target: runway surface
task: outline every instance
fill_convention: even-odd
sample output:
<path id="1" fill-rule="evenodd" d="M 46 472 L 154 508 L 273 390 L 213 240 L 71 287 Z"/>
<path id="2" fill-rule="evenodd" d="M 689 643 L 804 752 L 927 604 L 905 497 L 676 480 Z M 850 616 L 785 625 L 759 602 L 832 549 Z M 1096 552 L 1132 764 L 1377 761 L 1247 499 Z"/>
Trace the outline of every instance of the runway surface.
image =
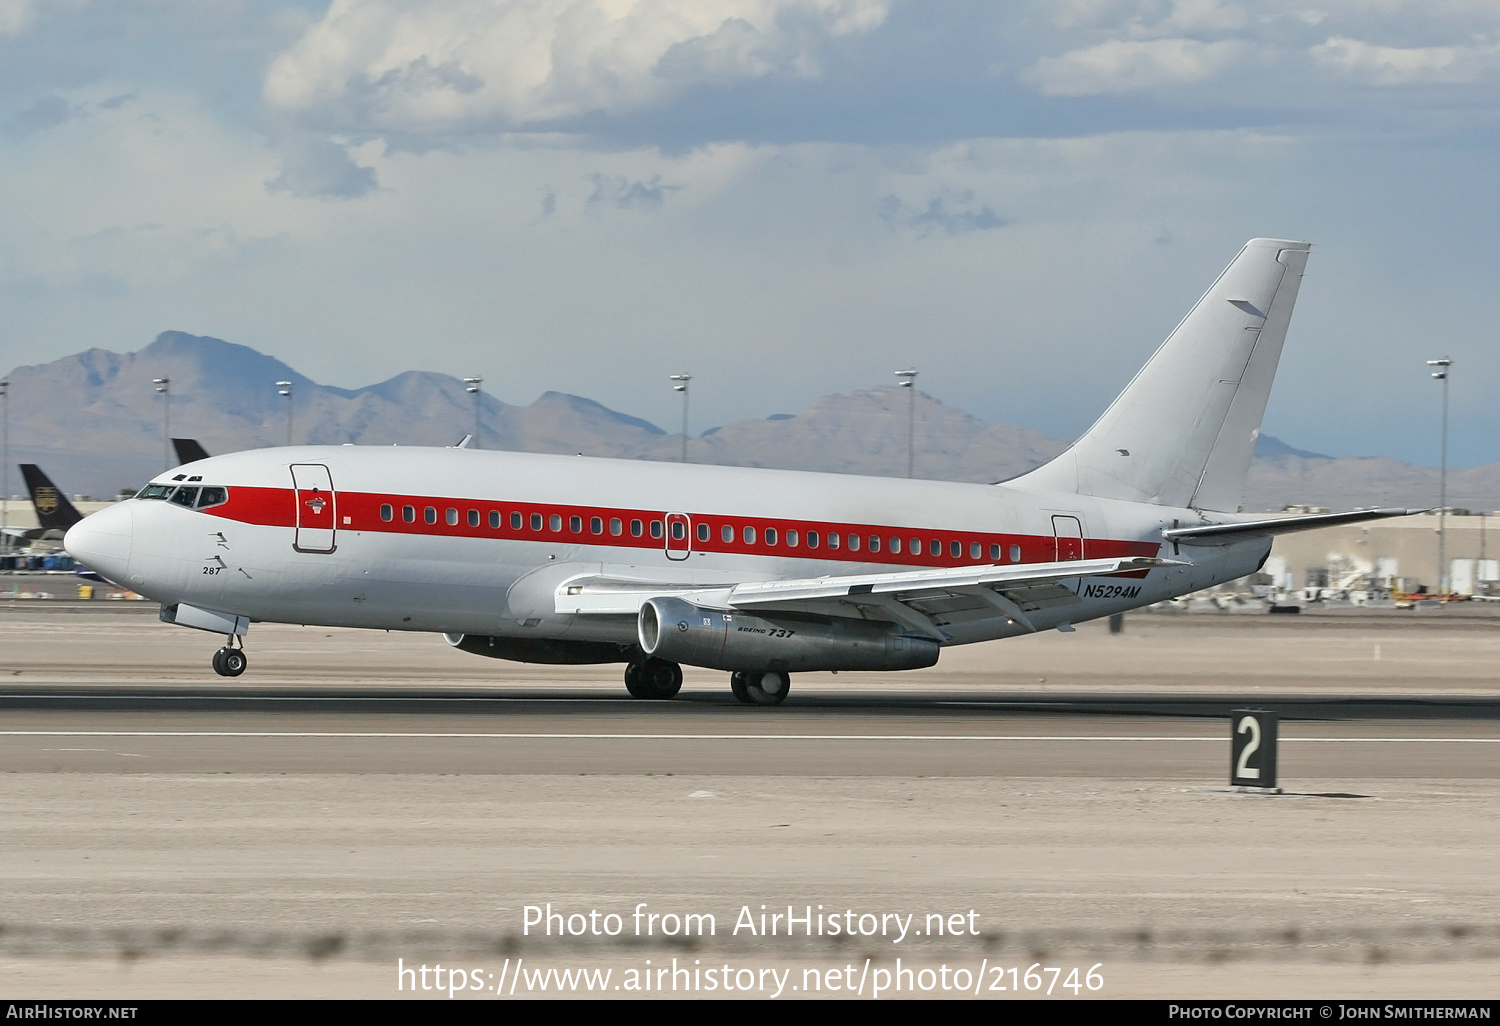
<path id="1" fill-rule="evenodd" d="M 859 957 L 1034 961 L 1033 951 L 1116 966 L 1104 995 L 1282 994 L 1364 986 L 1379 994 L 1493 994 L 1500 943 L 1500 698 L 1493 685 L 1500 631 L 1487 619 L 1269 622 L 1238 617 L 1129 618 L 1123 636 L 1096 628 L 950 653 L 931 672 L 879 675 L 798 675 L 788 704 L 767 710 L 733 704 L 721 674 L 691 671 L 679 701 L 643 703 L 625 697 L 614 667 L 520 667 L 452 651 L 435 638 L 259 625 L 250 635 L 251 672 L 229 683 L 206 670 L 214 638 L 160 624 L 138 607 L 0 607 L 0 871 L 7 881 L 0 972 L 27 994 L 79 995 L 70 955 L 106 956 L 89 976 L 107 993 L 326 993 L 391 997 L 394 958 L 464 958 L 496 971 L 506 955 L 599 966 L 683 953 L 657 936 L 627 948 L 603 939 L 522 936 L 524 905 L 627 913 L 636 906 L 716 915 L 722 931 L 692 955 L 822 967 L 854 956 L 827 939 L 724 936 L 741 907 L 822 905 L 885 913 L 976 912 L 975 936 L 858 941 Z M 1249 705 L 1282 714 L 1282 796 L 1245 795 L 1228 789 L 1228 709 Z M 329 936 L 339 957 L 309 963 L 305 954 Z M 145 960 L 113 961 L 124 945 Z"/>

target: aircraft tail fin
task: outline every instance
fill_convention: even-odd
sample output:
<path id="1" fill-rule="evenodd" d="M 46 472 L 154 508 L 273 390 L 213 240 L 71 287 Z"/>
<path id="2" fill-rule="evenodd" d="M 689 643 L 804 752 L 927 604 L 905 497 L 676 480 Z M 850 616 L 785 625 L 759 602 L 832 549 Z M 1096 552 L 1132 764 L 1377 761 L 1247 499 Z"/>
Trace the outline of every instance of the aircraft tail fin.
<path id="1" fill-rule="evenodd" d="M 57 530 L 65 531 L 83 519 L 66 497 L 35 464 L 21 464 L 20 468 L 37 515 L 39 527 L 44 531 Z"/>
<path id="2" fill-rule="evenodd" d="M 172 438 L 171 440 L 179 465 L 190 463 L 209 458 L 209 454 L 196 439 L 186 438 Z"/>
<path id="3" fill-rule="evenodd" d="M 1229 512 L 1238 508 L 1309 250 L 1308 243 L 1256 238 L 1250 240 L 1100 419 L 1061 456 L 1011 483 L 1048 490 Z"/>

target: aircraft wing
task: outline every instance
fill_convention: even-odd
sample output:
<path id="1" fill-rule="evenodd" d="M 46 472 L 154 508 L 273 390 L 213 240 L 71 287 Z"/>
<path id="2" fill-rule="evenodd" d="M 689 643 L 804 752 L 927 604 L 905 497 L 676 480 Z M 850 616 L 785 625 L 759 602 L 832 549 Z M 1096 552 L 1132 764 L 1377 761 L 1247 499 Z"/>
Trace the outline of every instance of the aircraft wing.
<path id="1" fill-rule="evenodd" d="M 989 565 L 716 585 L 655 583 L 605 575 L 580 575 L 566 580 L 557 588 L 555 606 L 558 614 L 636 616 L 642 604 L 653 597 L 675 597 L 709 608 L 771 614 L 779 612 L 848 617 L 855 614 L 895 623 L 935 640 L 946 640 L 934 618 L 954 603 L 980 607 L 1035 631 L 1027 612 L 1078 601 L 1077 594 L 1061 582 L 1077 578 L 1136 572 L 1186 563 L 1153 557 L 1128 557 L 1000 566 Z"/>

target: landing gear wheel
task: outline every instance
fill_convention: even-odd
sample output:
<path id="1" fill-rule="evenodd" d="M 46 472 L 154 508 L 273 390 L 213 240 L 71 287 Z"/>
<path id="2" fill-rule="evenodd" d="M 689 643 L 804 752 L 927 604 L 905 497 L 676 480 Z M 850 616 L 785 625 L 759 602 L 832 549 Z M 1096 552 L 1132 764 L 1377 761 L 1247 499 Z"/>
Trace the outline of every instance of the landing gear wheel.
<path id="1" fill-rule="evenodd" d="M 247 660 L 243 650 L 225 647 L 217 651 L 214 655 L 212 661 L 213 668 L 219 675 L 229 677 L 236 677 L 242 674 L 247 666 Z"/>
<path id="2" fill-rule="evenodd" d="M 743 704 L 752 704 L 752 700 L 749 694 L 746 679 L 749 675 L 742 671 L 731 672 L 730 681 L 730 688 L 736 700 Z"/>
<path id="3" fill-rule="evenodd" d="M 627 690 L 633 698 L 644 699 L 648 697 L 641 683 L 641 661 L 627 663 L 624 673 L 624 682 Z"/>
<path id="4" fill-rule="evenodd" d="M 750 702 L 757 705 L 779 705 L 785 700 L 790 688 L 790 677 L 785 672 L 750 672 L 745 674 L 746 689 Z"/>
<path id="5" fill-rule="evenodd" d="M 655 658 L 628 664 L 625 675 L 626 688 L 635 698 L 663 700 L 673 698 L 680 691 L 682 683 L 682 672 L 679 664 Z"/>

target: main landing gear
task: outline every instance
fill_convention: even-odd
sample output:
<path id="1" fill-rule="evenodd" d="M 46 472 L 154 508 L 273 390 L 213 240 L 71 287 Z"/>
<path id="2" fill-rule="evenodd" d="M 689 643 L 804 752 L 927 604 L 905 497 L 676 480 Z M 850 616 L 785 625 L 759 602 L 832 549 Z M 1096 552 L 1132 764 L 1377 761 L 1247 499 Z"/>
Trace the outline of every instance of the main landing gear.
<path id="1" fill-rule="evenodd" d="M 627 689 L 632 696 L 639 699 L 655 699 L 662 700 L 674 698 L 681 689 L 683 677 L 681 668 L 679 664 L 655 658 L 648 658 L 627 663 L 624 678 Z"/>
<path id="2" fill-rule="evenodd" d="M 738 671 L 731 674 L 730 681 L 731 689 L 736 699 L 743 704 L 766 705 L 779 705 L 786 698 L 790 688 L 790 676 L 783 672 Z"/>
<path id="3" fill-rule="evenodd" d="M 242 674 L 248 666 L 246 655 L 242 647 L 234 647 L 235 638 L 232 634 L 224 647 L 216 651 L 212 659 L 212 667 L 219 676 L 236 677 Z"/>

